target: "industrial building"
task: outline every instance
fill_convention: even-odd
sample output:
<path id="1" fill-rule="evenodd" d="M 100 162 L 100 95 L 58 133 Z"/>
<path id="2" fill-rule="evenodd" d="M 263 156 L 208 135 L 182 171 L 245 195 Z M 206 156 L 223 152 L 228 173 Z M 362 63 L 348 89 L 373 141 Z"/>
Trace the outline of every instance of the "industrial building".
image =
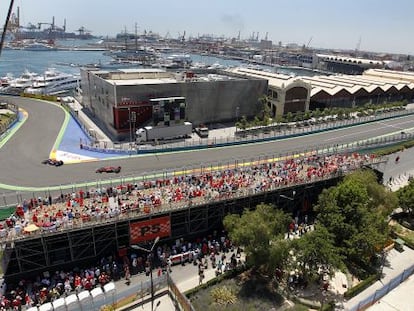
<path id="1" fill-rule="evenodd" d="M 232 73 L 212 70 L 201 70 L 173 72 L 159 69 L 132 69 L 100 70 L 81 69 L 81 85 L 83 94 L 83 104 L 98 121 L 99 125 L 105 130 L 116 140 L 122 140 L 129 136 L 131 127 L 136 128 L 154 124 L 154 112 L 152 99 L 171 97 L 184 97 L 186 102 L 180 106 L 185 107 L 185 111 L 181 111 L 181 116 L 195 125 L 233 121 L 242 116 L 253 117 L 260 111 L 259 98 L 266 94 L 268 87 L 268 80 L 262 77 L 243 76 Z"/>
<path id="2" fill-rule="evenodd" d="M 236 68 L 228 70 L 236 74 L 248 77 L 262 78 L 268 80 L 268 98 L 274 116 L 279 115 L 283 115 L 290 112 L 313 110 L 317 108 L 322 109 L 328 107 L 349 107 L 360 106 L 368 103 L 379 104 L 386 102 L 405 101 L 412 101 L 414 98 L 414 73 L 379 69 L 368 69 L 361 75 L 326 75 L 304 76 L 291 76 L 280 74 L 243 68 Z"/>
<path id="3" fill-rule="evenodd" d="M 354 57 L 342 55 L 326 54 L 316 54 L 316 61 L 319 65 L 317 66 L 321 69 L 336 73 L 349 74 L 358 75 L 362 74 L 365 70 L 370 69 L 377 69 L 384 68 L 393 61 L 387 60 L 370 59 L 366 58 Z"/>

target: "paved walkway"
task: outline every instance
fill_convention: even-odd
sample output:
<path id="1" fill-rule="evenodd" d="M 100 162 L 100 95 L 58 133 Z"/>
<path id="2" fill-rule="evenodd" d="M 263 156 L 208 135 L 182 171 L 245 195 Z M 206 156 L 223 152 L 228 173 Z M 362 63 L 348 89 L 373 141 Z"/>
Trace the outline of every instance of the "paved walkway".
<path id="1" fill-rule="evenodd" d="M 174 276 L 177 272 L 180 273 L 180 269 L 176 269 L 179 271 L 173 271 L 172 276 L 179 290 L 183 293 L 198 286 L 199 284 L 199 277 L 197 273 L 194 273 L 189 277 L 176 283 Z M 172 300 L 168 295 L 165 295 L 154 301 L 154 310 L 161 311 L 171 311 L 176 309 Z M 215 273 L 215 269 L 210 265 L 204 272 L 205 277 L 202 283 L 205 283 L 212 279 L 216 277 Z M 143 305 L 132 309 L 135 310 L 151 311 L 151 303 L 147 303 Z M 156 303 L 160 302 L 158 307 L 156 309 Z"/>
<path id="2" fill-rule="evenodd" d="M 351 310 L 355 308 L 362 301 L 373 295 L 376 291 L 381 289 L 389 282 L 414 264 L 414 250 L 404 246 L 404 251 L 401 253 L 394 249 L 390 250 L 387 254 L 386 258 L 386 262 L 383 271 L 383 275 L 381 279 L 365 290 L 358 295 L 354 297 L 348 301 L 344 302 L 345 310 Z M 401 299 L 406 299 L 404 292 L 401 292 Z M 395 309 L 400 311 L 411 310 L 409 309 Z M 414 285 L 414 282 L 411 283 Z"/>
<path id="3" fill-rule="evenodd" d="M 394 311 L 398 310 L 402 311 L 409 310 L 414 310 L 413 296 L 412 298 L 414 286 L 414 276 L 411 276 L 403 283 L 381 299 L 374 304 L 374 305 L 366 310 L 373 311 Z"/>

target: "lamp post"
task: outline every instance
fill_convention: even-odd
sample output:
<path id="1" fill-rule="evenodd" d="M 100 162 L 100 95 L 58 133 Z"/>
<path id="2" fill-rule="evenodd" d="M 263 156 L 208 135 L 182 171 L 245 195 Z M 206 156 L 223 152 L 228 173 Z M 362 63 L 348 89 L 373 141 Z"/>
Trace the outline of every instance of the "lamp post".
<path id="1" fill-rule="evenodd" d="M 141 247 L 137 245 L 131 245 L 131 248 L 144 251 L 148 253 L 150 257 L 150 273 L 151 291 L 151 311 L 155 310 L 154 309 L 154 295 L 153 276 L 152 272 L 153 264 L 153 251 L 155 246 L 158 242 L 160 238 L 159 236 L 157 237 L 156 237 L 150 249 L 148 249 Z"/>
<path id="2" fill-rule="evenodd" d="M 239 109 L 240 109 L 238 105 L 236 108 L 236 133 L 237 131 L 237 124 L 239 120 Z"/>
<path id="3" fill-rule="evenodd" d="M 131 109 L 132 108 L 128 107 L 128 113 L 129 129 L 130 139 L 130 143 L 132 143 L 132 124 L 131 113 Z"/>
<path id="4" fill-rule="evenodd" d="M 134 137 L 135 132 L 136 116 L 136 112 L 134 111 L 132 111 L 131 114 L 132 129 L 131 136 L 131 143 L 132 141 L 132 137 Z"/>

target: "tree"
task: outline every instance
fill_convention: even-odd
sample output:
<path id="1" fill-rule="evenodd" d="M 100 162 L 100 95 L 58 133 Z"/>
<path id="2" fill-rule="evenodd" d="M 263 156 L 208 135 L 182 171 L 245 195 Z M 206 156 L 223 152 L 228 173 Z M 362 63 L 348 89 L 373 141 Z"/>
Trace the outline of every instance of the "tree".
<path id="1" fill-rule="evenodd" d="M 375 259 L 375 254 L 379 252 L 385 244 L 388 238 L 389 231 L 384 210 L 388 210 L 389 206 L 379 206 L 380 199 L 385 197 L 388 201 L 393 202 L 392 197 L 387 197 L 385 187 L 377 187 L 377 182 L 372 172 L 366 171 L 361 171 L 354 174 L 349 175 L 340 183 L 335 187 L 329 189 L 325 189 L 319 197 L 316 209 L 319 213 L 317 217 L 318 224 L 325 227 L 329 233 L 333 235 L 335 245 L 339 248 L 340 254 L 345 258 L 348 265 L 361 267 L 362 269 L 367 270 Z"/>
<path id="2" fill-rule="evenodd" d="M 288 112 L 285 117 L 287 122 L 292 122 L 294 118 L 293 114 L 292 112 Z"/>
<path id="3" fill-rule="evenodd" d="M 247 262 L 257 268 L 262 268 L 266 271 L 272 271 L 273 268 L 282 264 L 288 254 L 287 246 L 284 241 L 284 236 L 291 218 L 282 211 L 270 205 L 260 204 L 252 211 L 246 209 L 241 216 L 233 214 L 225 217 L 223 221 L 224 226 L 229 233 L 230 238 L 238 245 L 242 245 L 245 250 Z"/>
<path id="4" fill-rule="evenodd" d="M 414 217 L 414 180 L 411 180 L 407 186 L 402 188 L 397 191 L 398 201 L 399 199 L 399 205 L 403 210 L 404 212 L 409 213 L 410 217 Z"/>
<path id="5" fill-rule="evenodd" d="M 243 115 L 240 121 L 235 124 L 237 129 L 238 127 L 239 129 L 244 130 L 248 127 L 249 122 L 247 120 L 246 116 Z"/>
<path id="6" fill-rule="evenodd" d="M 339 268 L 343 266 L 343 262 L 338 249 L 334 244 L 334 235 L 328 232 L 328 230 L 323 226 L 316 226 L 315 230 L 307 233 L 300 238 L 293 240 L 294 253 L 296 257 L 296 261 L 300 264 L 302 275 L 307 279 L 314 279 L 318 274 L 319 268 L 323 267 L 331 273 L 333 272 L 335 268 Z"/>
<path id="7" fill-rule="evenodd" d="M 259 98 L 259 99 L 261 114 L 260 118 L 259 119 L 261 118 L 261 124 L 259 124 L 265 126 L 269 125 L 270 121 L 272 117 L 272 113 L 270 105 L 270 97 L 266 96 L 263 96 Z"/>

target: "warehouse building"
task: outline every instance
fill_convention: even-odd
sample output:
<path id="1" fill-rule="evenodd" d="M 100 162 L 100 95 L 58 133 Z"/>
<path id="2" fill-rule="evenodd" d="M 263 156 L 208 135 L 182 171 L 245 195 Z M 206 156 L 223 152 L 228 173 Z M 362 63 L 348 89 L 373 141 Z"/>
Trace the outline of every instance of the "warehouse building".
<path id="1" fill-rule="evenodd" d="M 361 75 L 326 75 L 304 76 L 291 76 L 263 71 L 241 68 L 236 68 L 229 71 L 248 77 L 268 79 L 268 97 L 272 110 L 274 116 L 279 115 L 283 115 L 289 112 L 293 112 L 312 110 L 319 108 L 321 109 L 329 107 L 349 107 L 360 106 L 368 103 L 375 104 L 381 104 L 386 102 L 405 101 L 410 102 L 414 100 L 414 73 L 410 72 L 403 72 L 380 69 L 371 69 L 367 70 Z"/>

